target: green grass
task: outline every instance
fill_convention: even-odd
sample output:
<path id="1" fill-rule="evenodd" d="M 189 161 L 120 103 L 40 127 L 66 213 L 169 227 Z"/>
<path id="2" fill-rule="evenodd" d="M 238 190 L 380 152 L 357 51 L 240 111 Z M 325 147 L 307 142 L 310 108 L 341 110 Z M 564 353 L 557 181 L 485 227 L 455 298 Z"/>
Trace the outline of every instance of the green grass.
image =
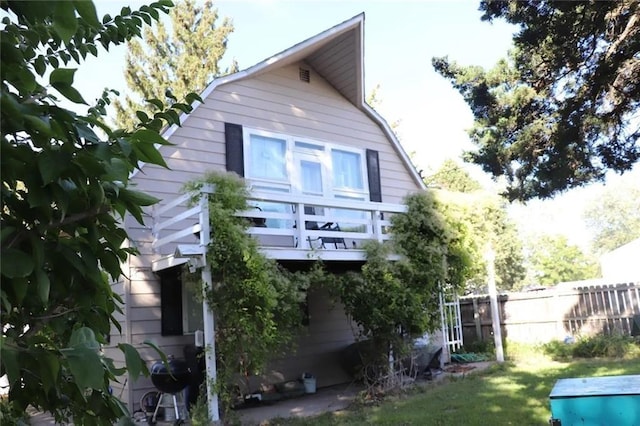
<path id="1" fill-rule="evenodd" d="M 640 374 L 640 359 L 595 359 L 558 362 L 536 352 L 524 351 L 520 347 L 520 353 L 526 352 L 526 356 L 500 365 L 495 365 L 485 371 L 440 383 L 417 387 L 413 391 L 401 396 L 391 397 L 376 406 L 359 405 L 349 410 L 337 413 L 328 413 L 318 417 L 302 419 L 274 419 L 268 425 L 367 425 L 371 424 L 390 425 L 546 425 L 550 416 L 548 396 L 555 382 L 561 378 Z"/>

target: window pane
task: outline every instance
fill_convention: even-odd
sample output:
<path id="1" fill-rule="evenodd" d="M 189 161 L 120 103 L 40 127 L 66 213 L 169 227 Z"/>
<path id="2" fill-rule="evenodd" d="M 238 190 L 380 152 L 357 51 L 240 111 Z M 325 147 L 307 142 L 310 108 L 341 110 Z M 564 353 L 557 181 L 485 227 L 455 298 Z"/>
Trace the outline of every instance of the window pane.
<path id="1" fill-rule="evenodd" d="M 321 163 L 302 160 L 300 162 L 301 185 L 303 193 L 311 195 L 322 195 L 323 190 L 322 185 L 322 180 Z"/>
<path id="2" fill-rule="evenodd" d="M 363 179 L 362 175 L 360 154 L 352 152 L 343 151 L 334 149 L 332 152 L 333 186 L 337 188 L 343 188 L 364 189 L 363 184 Z"/>
<path id="3" fill-rule="evenodd" d="M 298 148 L 306 149 L 316 151 L 324 151 L 324 146 L 303 142 L 296 141 L 295 143 L 295 147 Z"/>
<path id="4" fill-rule="evenodd" d="M 287 180 L 286 159 L 286 141 L 279 139 L 256 135 L 250 135 L 250 166 L 248 172 L 248 177 L 280 180 Z"/>
<path id="5" fill-rule="evenodd" d="M 192 333 L 198 330 L 203 330 L 204 324 L 203 318 L 202 303 L 196 295 L 194 290 L 199 287 L 196 282 L 189 282 L 190 277 L 186 274 L 183 274 L 183 291 L 182 295 L 183 299 L 183 315 L 185 319 L 184 333 Z"/>

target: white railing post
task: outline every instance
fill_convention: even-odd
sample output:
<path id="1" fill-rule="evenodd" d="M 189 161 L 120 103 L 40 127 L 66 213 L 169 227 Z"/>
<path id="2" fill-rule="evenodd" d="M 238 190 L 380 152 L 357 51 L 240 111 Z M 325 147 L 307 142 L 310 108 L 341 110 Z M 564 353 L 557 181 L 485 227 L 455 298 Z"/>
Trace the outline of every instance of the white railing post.
<path id="1" fill-rule="evenodd" d="M 382 242 L 383 241 L 383 237 L 382 228 L 380 221 L 381 215 L 381 211 L 379 210 L 374 210 L 370 213 L 372 213 L 372 230 L 378 242 Z"/>
<path id="2" fill-rule="evenodd" d="M 293 204 L 296 206 L 295 217 L 297 231 L 294 237 L 297 241 L 294 241 L 294 245 L 298 248 L 302 249 L 306 248 L 304 245 L 307 240 L 306 226 L 304 218 L 304 203 Z"/>
<path id="3" fill-rule="evenodd" d="M 200 235 L 200 245 L 202 249 L 202 262 L 204 266 L 201 273 L 203 284 L 203 307 L 205 355 L 206 375 L 206 383 L 209 419 L 216 423 L 220 421 L 219 412 L 218 396 L 214 388 L 217 378 L 215 347 L 215 319 L 212 310 L 207 301 L 207 292 L 213 288 L 212 274 L 210 266 L 206 260 L 207 248 L 210 241 L 209 194 L 211 191 L 206 192 L 203 187 L 203 191 L 200 198 L 200 209 L 199 220 L 201 228 Z"/>

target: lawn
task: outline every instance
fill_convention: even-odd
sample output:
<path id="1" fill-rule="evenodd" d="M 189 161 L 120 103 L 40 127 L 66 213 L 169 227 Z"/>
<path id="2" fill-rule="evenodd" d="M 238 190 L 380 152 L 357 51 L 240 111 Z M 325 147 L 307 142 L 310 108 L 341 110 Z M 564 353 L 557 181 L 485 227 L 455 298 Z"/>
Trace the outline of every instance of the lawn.
<path id="1" fill-rule="evenodd" d="M 558 362 L 538 354 L 531 354 L 521 359 L 494 366 L 485 371 L 460 378 L 454 378 L 439 384 L 417 387 L 404 395 L 392 397 L 375 406 L 359 405 L 347 411 L 336 413 L 328 413 L 318 417 L 302 419 L 273 419 L 268 425 L 367 425 L 371 424 L 392 425 L 547 425 L 550 415 L 548 396 L 555 382 L 561 378 L 640 374 L 640 359 L 625 360 L 617 359 L 595 359 Z"/>

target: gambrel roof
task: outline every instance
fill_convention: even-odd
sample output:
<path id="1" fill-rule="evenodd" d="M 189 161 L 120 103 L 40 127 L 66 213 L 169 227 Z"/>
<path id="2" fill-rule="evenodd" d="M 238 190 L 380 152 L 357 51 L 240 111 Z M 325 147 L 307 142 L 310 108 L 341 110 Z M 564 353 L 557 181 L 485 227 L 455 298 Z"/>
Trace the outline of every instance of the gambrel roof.
<path id="1" fill-rule="evenodd" d="M 425 188 L 423 181 L 386 121 L 372 108 L 365 102 L 364 85 L 364 12 L 348 20 L 341 23 L 268 58 L 257 64 L 246 69 L 233 74 L 215 79 L 201 94 L 201 98 L 205 99 L 219 86 L 259 75 L 297 62 L 304 61 L 309 65 L 351 103 L 363 112 L 379 125 L 410 172 L 412 177 L 420 188 Z M 178 126 L 171 126 L 163 136 L 167 138 L 175 132 Z M 183 115 L 180 119 L 182 123 L 189 116 Z M 201 104 L 195 103 L 194 110 Z"/>

